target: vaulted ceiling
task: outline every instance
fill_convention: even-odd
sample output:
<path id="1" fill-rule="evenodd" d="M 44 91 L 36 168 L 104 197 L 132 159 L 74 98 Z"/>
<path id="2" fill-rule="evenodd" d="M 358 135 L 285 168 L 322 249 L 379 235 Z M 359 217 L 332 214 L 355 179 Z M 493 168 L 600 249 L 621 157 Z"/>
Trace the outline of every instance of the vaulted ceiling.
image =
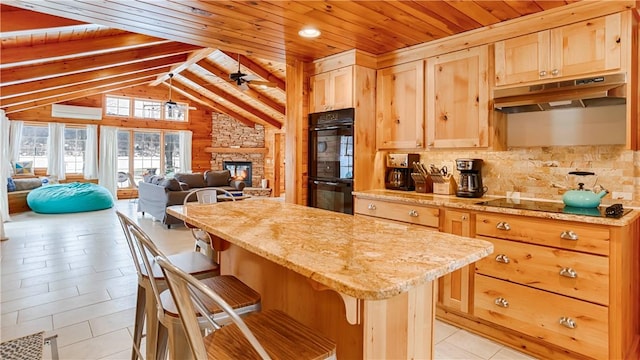
<path id="1" fill-rule="evenodd" d="M 63 102 L 137 85 L 168 86 L 168 73 L 174 74 L 171 88 L 199 104 L 230 115 L 247 124 L 256 123 L 280 128 L 284 122 L 285 106 L 285 62 L 292 58 L 309 61 L 355 48 L 377 55 L 568 4 L 573 1 L 227 1 L 130 0 L 1 0 L 0 107 L 9 114 L 44 105 Z M 264 85 L 239 86 L 228 77 L 239 69 L 249 75 Z M 301 38 L 297 32 L 307 26 L 317 27 L 322 34 L 316 39 Z"/>

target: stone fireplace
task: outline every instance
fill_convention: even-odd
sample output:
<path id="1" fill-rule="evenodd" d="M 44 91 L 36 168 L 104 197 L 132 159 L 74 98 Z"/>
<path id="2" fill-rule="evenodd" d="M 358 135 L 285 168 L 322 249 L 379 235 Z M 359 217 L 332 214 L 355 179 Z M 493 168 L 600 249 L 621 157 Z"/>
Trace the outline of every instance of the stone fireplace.
<path id="1" fill-rule="evenodd" d="M 223 169 L 229 170 L 233 179 L 237 180 L 241 180 L 245 183 L 246 187 L 252 187 L 252 162 L 248 161 L 223 161 Z"/>

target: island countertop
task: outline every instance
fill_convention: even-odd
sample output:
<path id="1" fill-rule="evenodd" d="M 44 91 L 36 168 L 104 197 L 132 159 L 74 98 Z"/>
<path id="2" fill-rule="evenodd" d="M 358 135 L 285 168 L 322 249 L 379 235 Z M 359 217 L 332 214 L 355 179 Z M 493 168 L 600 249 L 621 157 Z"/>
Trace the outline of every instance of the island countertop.
<path id="1" fill-rule="evenodd" d="M 235 245 L 298 273 L 336 291 L 359 299 L 370 300 L 387 299 L 442 276 L 491 254 L 494 248 L 490 242 L 443 233 L 413 226 L 349 215 L 272 200 L 247 200 L 212 204 L 191 204 L 166 208 L 168 213 Z"/>

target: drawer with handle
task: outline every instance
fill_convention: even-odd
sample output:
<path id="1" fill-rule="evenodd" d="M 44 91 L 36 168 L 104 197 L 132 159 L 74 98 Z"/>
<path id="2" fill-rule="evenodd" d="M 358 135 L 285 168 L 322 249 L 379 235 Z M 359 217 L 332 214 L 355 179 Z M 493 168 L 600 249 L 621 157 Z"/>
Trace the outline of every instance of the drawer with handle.
<path id="1" fill-rule="evenodd" d="M 479 237 L 494 243 L 494 253 L 475 263 L 476 267 L 476 272 L 545 290 L 605 305 L 609 304 L 609 257 L 587 254 L 512 241 Z"/>
<path id="2" fill-rule="evenodd" d="M 479 213 L 476 217 L 476 234 L 491 237 L 515 240 L 585 252 L 603 255 L 609 255 L 609 242 L 610 236 L 609 229 L 605 226 L 579 223 L 575 222 L 543 219 L 531 217 L 496 214 Z"/>
<path id="3" fill-rule="evenodd" d="M 510 328 L 547 342 L 552 343 L 575 352 L 599 359 L 608 359 L 608 308 L 606 307 L 524 286 L 477 274 L 475 278 L 474 303 L 474 315 L 478 317 L 505 327 Z"/>
<path id="4" fill-rule="evenodd" d="M 355 198 L 355 213 L 365 215 L 410 223 L 420 225 L 439 228 L 439 209 L 431 207 L 419 206 L 412 204 L 402 204 L 377 200 L 361 199 Z"/>

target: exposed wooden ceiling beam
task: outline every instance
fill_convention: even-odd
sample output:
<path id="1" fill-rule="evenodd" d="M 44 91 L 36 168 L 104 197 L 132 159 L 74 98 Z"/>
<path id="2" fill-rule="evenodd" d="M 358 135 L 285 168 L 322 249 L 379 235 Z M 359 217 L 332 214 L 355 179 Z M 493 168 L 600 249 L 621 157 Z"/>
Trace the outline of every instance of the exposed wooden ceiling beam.
<path id="1" fill-rule="evenodd" d="M 46 79 L 20 83 L 14 85 L 2 86 L 0 94 L 0 100 L 20 95 L 55 89 L 73 84 L 79 84 L 102 79 L 113 78 L 119 76 L 173 65 L 187 60 L 187 54 L 179 54 L 141 62 L 116 66 L 102 69 Z"/>
<path id="2" fill-rule="evenodd" d="M 115 77 L 62 87 L 60 88 L 14 97 L 0 101 L 0 108 L 14 107 L 26 103 L 45 101 L 51 98 L 57 98 L 61 96 L 71 96 L 74 94 L 93 89 L 105 87 L 138 79 L 143 79 L 152 76 L 157 76 L 158 73 L 169 70 L 169 67 L 159 68 Z"/>
<path id="3" fill-rule="evenodd" d="M 250 59 L 243 55 L 226 51 L 222 51 L 224 54 L 238 62 L 238 54 L 239 56 L 241 65 L 245 66 L 255 74 L 266 80 L 266 81 L 275 83 L 277 87 L 283 91 L 286 91 L 285 81 L 279 78 L 261 66 Z"/>
<path id="4" fill-rule="evenodd" d="M 52 30 L 61 31 L 62 28 L 91 25 L 94 29 L 97 25 L 88 24 L 78 21 L 56 16 L 49 15 L 42 13 L 25 10 L 6 6 L 0 14 L 0 32 L 2 37 L 10 37 L 28 34 L 41 33 L 47 32 Z"/>
<path id="5" fill-rule="evenodd" d="M 171 41 L 138 34 L 130 33 L 125 34 L 63 42 L 59 43 L 46 43 L 26 48 L 22 47 L 3 49 L 0 54 L 1 68 L 19 65 L 23 65 L 30 62 L 43 62 L 61 58 L 74 57 L 93 55 L 120 50 L 168 43 Z"/>
<path id="6" fill-rule="evenodd" d="M 265 113 L 255 108 L 244 102 L 235 96 L 215 86 L 213 86 L 189 70 L 185 70 L 180 75 L 199 86 L 203 87 L 223 99 L 249 113 L 267 123 L 279 129 L 282 127 L 282 123 Z"/>
<path id="7" fill-rule="evenodd" d="M 274 109 L 282 114 L 285 114 L 285 107 L 256 91 L 250 88 L 244 91 L 245 95 L 249 96 Z M 197 65 L 216 76 L 226 81 L 229 79 L 229 73 L 219 67 L 206 58 L 196 63 Z"/>
<path id="8" fill-rule="evenodd" d="M 95 70 L 112 66 L 149 60 L 165 56 L 184 53 L 199 49 L 199 47 L 178 43 L 169 43 L 167 44 L 157 45 L 129 50 L 125 50 L 104 54 L 67 60 L 60 60 L 32 66 L 4 69 L 0 69 L 0 81 L 5 85 L 22 82 L 49 78 L 69 74 L 78 73 L 84 71 Z"/>
<path id="9" fill-rule="evenodd" d="M 174 74 L 178 74 L 192 65 L 205 58 L 215 51 L 216 49 L 209 48 L 205 48 L 200 50 L 195 51 L 189 55 L 188 60 L 181 64 L 172 68 L 170 73 Z M 150 86 L 156 86 L 164 81 L 168 79 L 168 74 L 164 74 L 160 76 L 155 81 L 150 84 Z"/>
<path id="10" fill-rule="evenodd" d="M 173 86 L 174 89 L 184 95 L 204 105 L 208 106 L 216 111 L 226 114 L 232 117 L 238 121 L 249 127 L 254 128 L 255 126 L 255 122 L 236 112 L 214 101 L 213 100 L 198 93 L 184 85 L 179 83 L 174 83 Z"/>
<path id="11" fill-rule="evenodd" d="M 34 108 L 49 105 L 55 103 L 59 103 L 79 98 L 91 96 L 121 89 L 145 84 L 152 80 L 155 77 L 149 77 L 149 78 L 133 80 L 124 83 L 114 84 L 102 88 L 87 90 L 73 94 L 66 94 L 59 97 L 23 104 L 13 107 L 9 107 L 5 109 L 6 113 L 9 114 Z"/>

